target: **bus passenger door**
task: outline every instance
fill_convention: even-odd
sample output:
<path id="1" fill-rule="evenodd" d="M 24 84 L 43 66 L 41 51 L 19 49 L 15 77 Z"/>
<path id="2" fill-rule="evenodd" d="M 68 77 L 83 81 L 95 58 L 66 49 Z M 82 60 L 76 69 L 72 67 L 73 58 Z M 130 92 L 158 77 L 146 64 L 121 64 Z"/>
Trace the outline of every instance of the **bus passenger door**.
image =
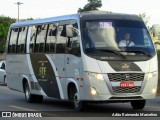
<path id="1" fill-rule="evenodd" d="M 77 85 L 75 86 L 78 87 L 79 91 L 80 86 L 83 87 L 83 81 L 82 77 L 83 79 L 82 75 L 83 77 L 82 72 L 83 74 L 82 69 L 83 71 L 82 66 L 82 60 L 80 50 L 80 45 L 78 35 L 75 36 L 71 38 L 68 37 L 67 40 L 66 48 L 65 63 L 66 72 L 67 86 L 69 82 L 72 82 Z"/>

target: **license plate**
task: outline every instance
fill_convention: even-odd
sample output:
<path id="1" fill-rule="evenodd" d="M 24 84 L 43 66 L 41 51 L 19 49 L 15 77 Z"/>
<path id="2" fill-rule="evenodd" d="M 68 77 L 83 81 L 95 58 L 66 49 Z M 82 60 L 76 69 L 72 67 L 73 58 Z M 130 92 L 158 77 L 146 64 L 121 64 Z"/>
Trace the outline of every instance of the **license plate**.
<path id="1" fill-rule="evenodd" d="M 121 88 L 130 88 L 134 87 L 134 82 L 121 82 L 120 85 Z"/>

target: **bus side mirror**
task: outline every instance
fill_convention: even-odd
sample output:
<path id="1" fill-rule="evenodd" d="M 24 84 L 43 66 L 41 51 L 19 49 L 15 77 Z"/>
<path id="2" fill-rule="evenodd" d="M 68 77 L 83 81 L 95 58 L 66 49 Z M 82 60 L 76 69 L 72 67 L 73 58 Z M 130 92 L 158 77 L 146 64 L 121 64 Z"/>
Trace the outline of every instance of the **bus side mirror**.
<path id="1" fill-rule="evenodd" d="M 67 25 L 66 28 L 66 33 L 67 37 L 72 38 L 73 36 L 73 25 Z"/>

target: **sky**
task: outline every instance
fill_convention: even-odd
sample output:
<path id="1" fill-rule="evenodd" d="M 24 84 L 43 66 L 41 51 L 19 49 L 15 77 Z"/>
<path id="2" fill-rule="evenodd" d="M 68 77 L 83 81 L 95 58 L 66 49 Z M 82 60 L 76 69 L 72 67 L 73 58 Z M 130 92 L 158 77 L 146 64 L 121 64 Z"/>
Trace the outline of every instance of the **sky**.
<path id="1" fill-rule="evenodd" d="M 24 4 L 20 5 L 20 19 L 31 18 L 35 19 L 40 18 L 52 17 L 57 16 L 77 13 L 78 8 L 82 8 L 87 4 L 88 0 L 0 0 L 0 15 L 8 16 L 13 18 L 17 18 L 18 16 L 18 6 L 15 4 L 13 4 L 17 2 L 21 2 Z M 133 14 L 146 13 L 150 18 L 149 24 L 147 25 L 151 26 L 154 24 L 160 24 L 160 7 L 159 0 L 102 0 L 102 7 L 99 9 L 101 10 L 114 12 L 119 13 L 124 13 Z"/>

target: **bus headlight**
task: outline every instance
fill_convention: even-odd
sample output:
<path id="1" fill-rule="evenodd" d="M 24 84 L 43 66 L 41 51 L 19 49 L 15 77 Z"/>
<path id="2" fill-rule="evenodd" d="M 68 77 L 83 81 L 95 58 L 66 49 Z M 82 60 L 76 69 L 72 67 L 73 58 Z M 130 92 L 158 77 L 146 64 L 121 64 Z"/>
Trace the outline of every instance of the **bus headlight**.
<path id="1" fill-rule="evenodd" d="M 97 80 L 104 80 L 103 75 L 101 74 L 97 74 L 96 77 Z"/>
<path id="2" fill-rule="evenodd" d="M 155 72 L 151 72 L 147 74 L 148 80 L 149 80 L 154 77 L 157 76 L 158 78 L 158 72 L 156 70 Z"/>
<path id="3" fill-rule="evenodd" d="M 103 74 L 98 73 L 86 72 L 87 75 L 95 78 L 98 80 L 104 80 Z"/>
<path id="4" fill-rule="evenodd" d="M 153 77 L 153 73 L 148 73 L 148 79 L 151 79 Z"/>
<path id="5" fill-rule="evenodd" d="M 152 92 L 154 95 L 157 91 L 157 89 L 155 88 L 154 89 L 153 87 Z"/>
<path id="6" fill-rule="evenodd" d="M 97 92 L 95 88 L 93 87 L 91 87 L 91 94 L 93 95 L 97 95 Z"/>

